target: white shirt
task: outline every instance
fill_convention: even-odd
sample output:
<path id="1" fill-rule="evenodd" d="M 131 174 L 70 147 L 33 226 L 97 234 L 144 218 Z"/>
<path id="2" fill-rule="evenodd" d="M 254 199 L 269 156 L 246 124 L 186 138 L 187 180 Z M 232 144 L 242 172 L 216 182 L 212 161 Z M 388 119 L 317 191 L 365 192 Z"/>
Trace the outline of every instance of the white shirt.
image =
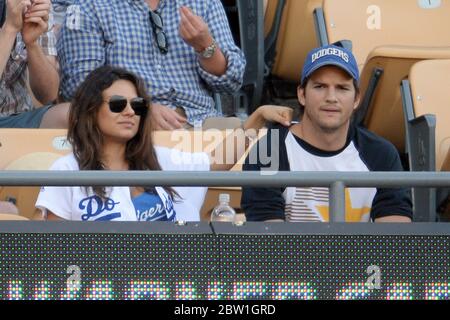
<path id="1" fill-rule="evenodd" d="M 367 166 L 361 159 L 358 151 L 352 141 L 344 150 L 333 156 L 325 157 L 313 154 L 304 149 L 296 140 L 292 133 L 289 131 L 285 141 L 288 159 L 291 171 L 325 171 L 334 172 L 347 171 L 366 172 L 370 171 Z M 287 187 L 283 194 L 286 203 L 285 208 L 285 213 L 288 221 L 328 221 L 329 203 L 328 204 L 329 192 L 328 188 L 316 187 Z M 367 222 L 370 218 L 370 211 L 376 192 L 376 188 L 346 188 L 346 221 L 355 222 Z"/>
<path id="2" fill-rule="evenodd" d="M 86 193 L 86 187 L 42 187 L 35 205 L 45 216 L 48 210 L 65 220 L 92 221 L 110 221 L 137 221 L 135 209 L 132 202 L 129 187 L 115 187 L 107 188 L 106 201 L 102 202 L 100 198 L 94 194 L 92 190 Z M 208 154 L 204 153 L 188 153 L 162 147 L 155 147 L 156 155 L 163 171 L 209 171 L 210 166 Z M 207 187 L 173 187 L 182 199 L 175 199 L 174 207 L 178 220 L 191 221 L 199 221 L 201 208 L 205 198 Z M 72 153 L 55 161 L 50 170 L 79 170 L 78 163 Z M 163 188 L 156 187 L 158 194 L 164 198 L 165 192 Z"/>

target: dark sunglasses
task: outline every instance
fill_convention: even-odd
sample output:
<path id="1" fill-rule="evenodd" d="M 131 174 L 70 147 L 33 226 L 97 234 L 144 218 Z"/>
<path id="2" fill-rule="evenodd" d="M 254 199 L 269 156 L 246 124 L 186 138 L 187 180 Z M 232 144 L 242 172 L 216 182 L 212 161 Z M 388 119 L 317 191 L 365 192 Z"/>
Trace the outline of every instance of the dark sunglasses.
<path id="1" fill-rule="evenodd" d="M 115 113 L 119 113 L 123 111 L 126 107 L 128 103 L 128 101 L 125 97 L 117 95 L 115 95 L 110 98 L 108 102 L 109 106 L 111 112 Z M 144 116 L 147 114 L 148 110 L 147 102 L 144 98 L 140 97 L 136 97 L 130 100 L 130 104 L 132 108 L 137 116 Z"/>
<path id="2" fill-rule="evenodd" d="M 157 45 L 159 49 L 162 54 L 167 54 L 168 50 L 168 44 L 167 37 L 164 31 L 163 30 L 163 22 L 162 18 L 157 12 L 153 11 L 150 10 L 149 13 L 153 31 L 157 44 Z"/>

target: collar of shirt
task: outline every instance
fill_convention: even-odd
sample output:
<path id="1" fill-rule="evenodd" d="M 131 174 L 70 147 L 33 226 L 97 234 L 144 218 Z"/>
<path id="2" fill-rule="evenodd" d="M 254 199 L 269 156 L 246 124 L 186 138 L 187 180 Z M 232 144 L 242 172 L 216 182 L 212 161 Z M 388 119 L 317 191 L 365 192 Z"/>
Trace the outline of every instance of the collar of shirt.
<path id="1" fill-rule="evenodd" d="M 146 0 L 127 0 L 132 4 L 134 4 L 138 3 L 138 5 L 142 5 L 141 9 L 142 8 L 150 9 L 150 7 Z M 156 11 L 161 11 L 166 5 L 166 1 L 164 0 L 160 0 L 157 6 Z M 176 3 L 176 0 L 175 1 Z"/>

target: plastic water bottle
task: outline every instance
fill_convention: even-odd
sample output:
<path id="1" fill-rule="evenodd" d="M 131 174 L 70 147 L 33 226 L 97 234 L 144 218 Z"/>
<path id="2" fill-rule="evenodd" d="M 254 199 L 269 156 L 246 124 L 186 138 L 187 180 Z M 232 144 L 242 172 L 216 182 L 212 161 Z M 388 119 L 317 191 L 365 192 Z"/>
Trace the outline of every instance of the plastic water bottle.
<path id="1" fill-rule="evenodd" d="M 213 210 L 211 214 L 211 221 L 216 222 L 234 222 L 236 214 L 234 209 L 229 205 L 230 199 L 230 195 L 228 194 L 220 194 L 219 197 L 219 203 Z"/>

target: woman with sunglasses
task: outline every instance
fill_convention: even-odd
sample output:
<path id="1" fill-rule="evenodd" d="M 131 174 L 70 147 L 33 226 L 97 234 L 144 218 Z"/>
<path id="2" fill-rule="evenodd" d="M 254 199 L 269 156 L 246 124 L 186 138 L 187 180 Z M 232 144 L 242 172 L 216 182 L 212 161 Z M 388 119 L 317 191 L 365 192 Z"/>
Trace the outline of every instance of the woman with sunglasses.
<path id="1" fill-rule="evenodd" d="M 132 73 L 116 67 L 104 66 L 93 71 L 80 86 L 72 102 L 69 117 L 68 139 L 74 152 L 59 159 L 52 166 L 51 170 L 151 170 L 204 171 L 224 168 L 210 164 L 209 156 L 204 153 L 187 153 L 172 149 L 153 146 L 151 128 L 149 101 L 143 81 Z M 93 187 L 42 187 L 36 205 L 47 220 L 118 221 L 150 221 L 199 220 L 199 210 L 203 202 L 207 187 L 182 187 L 178 188 L 166 187 Z M 261 127 L 265 120 L 289 123 L 291 116 L 289 108 L 277 107 L 266 107 L 254 112 L 245 123 L 245 128 Z M 173 161 L 180 158 L 184 161 Z"/>

